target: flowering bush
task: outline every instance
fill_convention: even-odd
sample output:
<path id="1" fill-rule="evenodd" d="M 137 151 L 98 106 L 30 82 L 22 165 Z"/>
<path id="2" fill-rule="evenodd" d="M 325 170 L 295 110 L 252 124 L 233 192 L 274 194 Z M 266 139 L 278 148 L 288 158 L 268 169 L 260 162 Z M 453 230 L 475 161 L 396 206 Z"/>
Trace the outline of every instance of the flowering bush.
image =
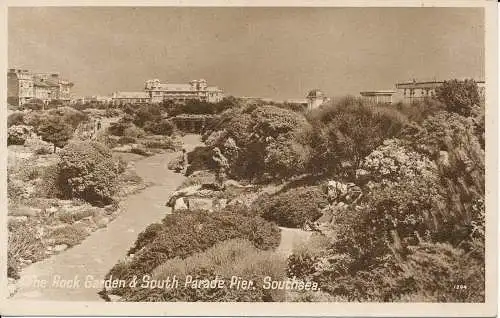
<path id="1" fill-rule="evenodd" d="M 7 140 L 7 144 L 10 145 L 23 145 L 27 139 L 33 132 L 33 127 L 24 125 L 13 125 L 8 128 L 7 135 L 8 135 Z"/>
<path id="2" fill-rule="evenodd" d="M 414 151 L 409 150 L 404 147 L 402 142 L 397 139 L 390 139 L 384 141 L 382 145 L 377 148 L 365 158 L 361 164 L 361 168 L 356 171 L 357 178 L 368 179 L 372 181 L 380 181 L 384 180 L 393 181 L 400 181 L 407 178 L 414 178 L 437 179 L 437 167 L 432 161 L 425 156 Z"/>

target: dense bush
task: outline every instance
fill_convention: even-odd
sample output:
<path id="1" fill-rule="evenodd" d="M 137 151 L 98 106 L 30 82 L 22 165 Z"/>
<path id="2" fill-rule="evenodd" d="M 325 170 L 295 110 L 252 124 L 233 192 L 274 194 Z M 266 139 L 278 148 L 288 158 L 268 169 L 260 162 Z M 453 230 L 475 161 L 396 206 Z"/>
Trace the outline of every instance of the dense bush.
<path id="1" fill-rule="evenodd" d="M 426 98 L 419 100 L 415 100 L 410 103 L 398 102 L 390 106 L 396 109 L 407 117 L 410 122 L 418 123 L 422 123 L 427 117 L 432 115 L 440 111 L 445 110 L 446 106 L 442 103 L 434 98 L 430 98 L 426 97 Z"/>
<path id="2" fill-rule="evenodd" d="M 405 148 L 403 142 L 397 139 L 387 139 L 378 147 L 367 156 L 365 157 L 356 173 L 358 180 L 364 179 L 364 181 L 380 182 L 384 180 L 397 182 L 409 178 L 423 178 L 431 182 L 436 182 L 437 178 L 437 167 L 428 157 L 422 154 Z"/>
<path id="3" fill-rule="evenodd" d="M 178 288 L 168 289 L 161 288 L 155 289 L 149 289 L 139 288 L 124 295 L 127 301 L 209 301 L 213 302 L 230 301 L 240 302 L 245 301 L 284 301 L 284 290 L 267 290 L 262 288 L 264 277 L 268 276 L 276 280 L 281 280 L 285 278 L 286 263 L 282 256 L 268 251 L 258 250 L 249 240 L 235 239 L 218 243 L 204 252 L 197 253 L 184 259 L 176 258 L 168 260 L 156 268 L 150 277 L 155 280 L 161 280 L 176 276 L 180 283 Z M 187 275 L 202 279 L 212 279 L 216 276 L 225 281 L 225 288 L 219 289 L 198 289 L 184 286 L 184 282 Z M 233 275 L 252 280 L 255 288 L 246 289 L 230 288 L 230 279 Z"/>
<path id="4" fill-rule="evenodd" d="M 259 179 L 266 177 L 280 179 L 303 173 L 309 158 L 310 149 L 308 145 L 309 141 L 307 137 L 312 128 L 303 115 L 289 110 L 273 106 L 251 106 L 240 109 L 231 109 L 221 115 L 218 121 L 209 126 L 204 137 L 210 147 L 218 147 L 229 161 L 230 169 L 229 173 L 234 177 L 252 179 Z"/>
<path id="5" fill-rule="evenodd" d="M 111 123 L 109 127 L 108 128 L 108 133 L 115 136 L 124 136 L 125 130 L 130 127 L 132 127 L 132 125 L 130 122 L 118 121 L 120 122 Z"/>
<path id="6" fill-rule="evenodd" d="M 376 148 L 382 144 L 385 139 L 397 136 L 408 120 L 404 115 L 395 109 L 380 105 L 371 105 L 360 99 L 348 97 L 328 105 L 323 106 L 310 114 L 310 120 L 314 127 L 312 135 L 312 152 L 311 167 L 312 171 L 324 174 L 336 175 L 338 177 L 342 176 L 348 179 L 353 179 L 356 170 L 364 158 Z"/>
<path id="7" fill-rule="evenodd" d="M 8 269 L 7 271 L 8 277 L 19 278 L 20 261 L 21 259 L 28 260 L 35 262 L 45 257 L 45 248 L 36 229 L 36 224 L 29 222 L 20 222 L 18 223 L 9 223 L 8 240 L 7 265 Z"/>
<path id="8" fill-rule="evenodd" d="M 468 79 L 462 81 L 454 79 L 456 80 L 445 81 L 441 86 L 436 89 L 436 98 L 445 104 L 448 111 L 457 113 L 464 116 L 472 116 L 472 107 L 480 105 L 481 99 L 477 83 L 474 80 Z"/>
<path id="9" fill-rule="evenodd" d="M 81 123 L 85 121 L 88 121 L 88 115 L 71 107 L 60 107 L 53 109 L 49 110 L 47 113 L 48 116 L 58 116 L 62 118 L 66 123 L 70 124 L 73 128 L 74 129 L 75 128 Z"/>
<path id="10" fill-rule="evenodd" d="M 176 130 L 176 128 L 175 124 L 171 121 L 166 119 L 163 119 L 158 122 L 146 122 L 144 126 L 144 130 L 151 133 L 159 135 L 171 136 Z"/>
<path id="11" fill-rule="evenodd" d="M 24 118 L 25 114 L 22 112 L 15 112 L 11 114 L 10 114 L 7 119 L 7 127 L 10 127 L 14 125 L 21 125 L 25 124 L 24 122 Z"/>
<path id="12" fill-rule="evenodd" d="M 326 195 L 320 188 L 311 186 L 291 189 L 285 192 L 270 196 L 266 194 L 258 200 L 254 208 L 257 214 L 261 215 L 264 219 L 275 222 L 280 226 L 291 227 L 302 227 L 306 221 L 315 221 L 322 215 L 321 210 L 328 203 Z"/>
<path id="13" fill-rule="evenodd" d="M 211 170 L 216 168 L 216 163 L 212 160 L 213 155 L 213 151 L 211 147 L 197 147 L 187 154 L 188 163 L 189 165 L 186 171 L 186 175 L 191 175 L 194 171 L 207 170 Z"/>
<path id="14" fill-rule="evenodd" d="M 33 127 L 24 125 L 15 125 L 10 127 L 9 126 L 7 133 L 8 137 L 7 138 L 7 144 L 10 145 L 24 145 L 25 142 L 32 133 L 33 131 Z"/>
<path id="15" fill-rule="evenodd" d="M 86 142 L 79 141 L 68 144 L 59 155 L 59 184 L 65 196 L 69 197 L 80 198 L 90 203 L 97 204 L 109 204 L 115 191 L 115 186 L 117 175 L 117 168 L 110 151 L 104 145 L 94 142 Z"/>
<path id="16" fill-rule="evenodd" d="M 125 264 L 118 263 L 108 274 L 120 279 L 129 279 L 136 275 L 141 278 L 143 274 L 150 274 L 158 266 L 169 259 L 177 257 L 185 258 L 195 253 L 202 252 L 219 242 L 236 238 L 248 239 L 259 249 L 270 249 L 279 245 L 280 237 L 279 229 L 261 218 L 253 216 L 242 210 L 235 210 L 227 209 L 218 213 L 209 213 L 205 211 L 191 211 L 187 213 L 176 213 L 166 216 L 161 225 L 151 225 L 139 237 L 134 246 L 129 252 L 134 254 L 132 260 Z M 125 290 L 119 290 L 112 293 L 120 293 Z"/>

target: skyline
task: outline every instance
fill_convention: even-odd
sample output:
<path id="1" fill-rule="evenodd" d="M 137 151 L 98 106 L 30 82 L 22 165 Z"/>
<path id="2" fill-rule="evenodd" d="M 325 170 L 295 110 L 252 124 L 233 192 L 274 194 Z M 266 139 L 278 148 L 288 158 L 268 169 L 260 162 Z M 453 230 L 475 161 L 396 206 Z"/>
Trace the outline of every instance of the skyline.
<path id="1" fill-rule="evenodd" d="M 317 88 L 332 96 L 355 94 L 365 90 L 394 89 L 395 82 L 425 79 L 473 78 L 484 81 L 484 15 L 482 9 L 474 8 L 191 8 L 69 7 L 46 7 L 42 8 L 9 8 L 8 17 L 8 68 L 20 68 L 43 72 L 56 72 L 75 83 L 73 91 L 77 96 L 108 95 L 115 91 L 142 91 L 146 79 L 159 78 L 162 82 L 185 83 L 192 79 L 206 78 L 209 85 L 217 85 L 228 95 L 286 99 L 304 98 L 308 91 Z"/>

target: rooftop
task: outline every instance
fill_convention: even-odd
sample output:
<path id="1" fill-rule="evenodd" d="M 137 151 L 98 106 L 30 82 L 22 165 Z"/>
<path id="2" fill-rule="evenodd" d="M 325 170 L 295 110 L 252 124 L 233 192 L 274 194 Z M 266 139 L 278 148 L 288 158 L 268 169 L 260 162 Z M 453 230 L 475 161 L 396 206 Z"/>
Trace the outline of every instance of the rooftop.
<path id="1" fill-rule="evenodd" d="M 388 96 L 392 95 L 396 93 L 396 91 L 388 90 L 376 90 L 372 91 L 363 91 L 359 93 L 363 96 L 370 96 L 383 95 Z"/>
<path id="2" fill-rule="evenodd" d="M 116 92 L 113 94 L 113 98 L 149 98 L 149 94 L 146 92 L 124 92 L 118 91 L 120 92 Z"/>

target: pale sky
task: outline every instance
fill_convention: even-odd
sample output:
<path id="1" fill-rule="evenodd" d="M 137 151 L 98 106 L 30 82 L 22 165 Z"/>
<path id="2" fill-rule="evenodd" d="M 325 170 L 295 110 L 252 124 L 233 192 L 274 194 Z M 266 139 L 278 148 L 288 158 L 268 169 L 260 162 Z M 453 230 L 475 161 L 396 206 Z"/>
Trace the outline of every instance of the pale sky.
<path id="1" fill-rule="evenodd" d="M 219 86 L 228 95 L 279 98 L 304 98 L 309 90 L 319 88 L 329 96 L 356 95 L 362 90 L 393 89 L 396 82 L 414 79 L 426 79 L 472 78 L 484 80 L 484 11 L 477 8 L 235 8 L 93 7 L 81 8 L 41 7 L 37 8 L 8 8 L 9 31 L 8 62 L 9 68 L 21 68 L 41 72 L 60 72 L 62 76 L 74 82 L 73 93 L 78 96 L 108 95 L 115 91 L 142 91 L 146 79 L 157 78 L 163 82 L 185 83 L 192 79 L 206 78 L 209 85 Z"/>

